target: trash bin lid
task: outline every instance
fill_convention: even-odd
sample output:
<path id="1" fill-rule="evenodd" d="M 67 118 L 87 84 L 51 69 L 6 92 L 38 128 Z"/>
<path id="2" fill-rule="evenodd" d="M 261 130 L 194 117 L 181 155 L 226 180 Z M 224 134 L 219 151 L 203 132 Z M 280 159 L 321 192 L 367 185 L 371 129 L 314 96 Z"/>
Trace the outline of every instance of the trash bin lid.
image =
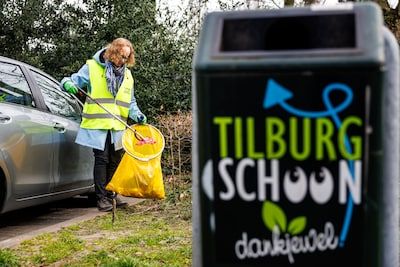
<path id="1" fill-rule="evenodd" d="M 144 161 L 148 161 L 160 155 L 164 149 L 165 143 L 164 137 L 160 131 L 155 127 L 149 124 L 137 124 L 130 126 L 137 132 L 144 137 L 144 140 L 140 140 L 136 137 L 134 132 L 132 130 L 128 129 L 125 130 L 122 138 L 122 144 L 125 151 L 131 156 L 139 160 Z"/>
<path id="2" fill-rule="evenodd" d="M 381 68 L 385 61 L 385 53 L 383 36 L 382 32 L 384 23 L 381 9 L 375 2 L 364 2 L 321 7 L 311 6 L 300 8 L 286 8 L 270 10 L 259 10 L 214 12 L 208 13 L 205 17 L 194 56 L 193 61 L 193 68 L 195 72 L 207 73 L 247 71 L 262 71 L 271 70 L 275 71 L 300 70 L 307 68 L 326 69 L 331 70 L 337 68 Z"/>

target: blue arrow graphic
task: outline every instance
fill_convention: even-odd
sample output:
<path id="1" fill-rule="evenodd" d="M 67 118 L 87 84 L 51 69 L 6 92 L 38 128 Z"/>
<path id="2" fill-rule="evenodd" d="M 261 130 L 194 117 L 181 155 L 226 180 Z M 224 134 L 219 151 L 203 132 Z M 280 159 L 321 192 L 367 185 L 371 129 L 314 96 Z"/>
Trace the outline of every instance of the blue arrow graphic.
<path id="1" fill-rule="evenodd" d="M 324 89 L 323 96 L 324 103 L 328 109 L 324 111 L 304 111 L 293 107 L 286 103 L 287 100 L 293 97 L 293 93 L 272 79 L 269 79 L 267 83 L 265 96 L 263 106 L 266 110 L 267 109 L 275 105 L 281 105 L 285 110 L 294 115 L 301 117 L 305 117 L 314 118 L 332 116 L 342 111 L 348 107 L 352 100 L 353 94 L 350 88 L 346 85 L 339 83 L 333 83 L 329 85 Z M 331 103 L 329 99 L 329 93 L 334 90 L 340 90 L 346 92 L 346 98 L 341 104 L 334 108 L 333 108 Z"/>
<path id="2" fill-rule="evenodd" d="M 266 90 L 263 105 L 264 109 L 267 109 L 277 105 L 281 106 L 285 110 L 289 113 L 299 117 L 315 118 L 331 116 L 338 130 L 341 127 L 342 123 L 338 115 L 338 113 L 346 109 L 351 103 L 353 99 L 353 91 L 347 85 L 340 83 L 332 83 L 324 88 L 322 97 L 326 110 L 318 111 L 307 111 L 296 108 L 288 104 L 287 101 L 293 97 L 293 93 L 288 89 L 284 87 L 272 79 L 269 79 L 266 86 Z M 345 216 L 339 240 L 340 241 L 339 245 L 343 247 L 347 236 L 352 216 L 354 203 L 352 197 L 350 197 L 346 208 Z M 341 91 L 345 93 L 346 97 L 342 103 L 335 107 L 334 108 L 329 98 L 330 93 L 335 91 Z M 352 153 L 352 148 L 347 134 L 345 137 L 345 144 L 346 150 L 350 153 Z M 354 161 L 348 161 L 351 174 L 354 180 Z"/>

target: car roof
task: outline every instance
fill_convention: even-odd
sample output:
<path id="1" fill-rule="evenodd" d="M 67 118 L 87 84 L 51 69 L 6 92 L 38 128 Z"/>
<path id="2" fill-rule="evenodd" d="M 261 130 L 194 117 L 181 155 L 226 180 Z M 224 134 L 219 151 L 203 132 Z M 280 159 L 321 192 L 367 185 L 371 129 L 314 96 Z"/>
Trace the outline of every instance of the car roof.
<path id="1" fill-rule="evenodd" d="M 46 76 L 50 78 L 56 82 L 58 82 L 53 76 L 27 63 L 14 59 L 2 56 L 0 56 L 0 61 L 6 62 L 9 63 L 21 65 L 25 67 L 35 71 Z"/>
<path id="2" fill-rule="evenodd" d="M 33 67 L 32 66 L 28 64 L 21 61 L 6 57 L 2 56 L 0 56 L 0 60 L 2 61 L 6 61 L 6 62 L 15 64 L 24 65 L 29 67 Z"/>

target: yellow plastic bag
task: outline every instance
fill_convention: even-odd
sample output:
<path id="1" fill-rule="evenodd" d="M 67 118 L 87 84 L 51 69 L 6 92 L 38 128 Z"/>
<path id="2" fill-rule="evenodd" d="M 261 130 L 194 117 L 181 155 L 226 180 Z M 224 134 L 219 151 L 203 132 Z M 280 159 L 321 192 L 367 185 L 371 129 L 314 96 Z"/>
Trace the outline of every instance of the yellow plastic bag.
<path id="1" fill-rule="evenodd" d="M 161 199 L 165 198 L 165 194 L 161 166 L 161 154 L 165 146 L 164 138 L 160 131 L 153 126 L 147 124 L 143 125 L 133 125 L 134 129 L 142 136 L 146 138 L 147 142 L 140 141 L 135 137 L 133 132 L 129 129 L 125 130 L 122 141 L 125 153 L 111 180 L 106 187 L 106 189 L 128 197 Z"/>

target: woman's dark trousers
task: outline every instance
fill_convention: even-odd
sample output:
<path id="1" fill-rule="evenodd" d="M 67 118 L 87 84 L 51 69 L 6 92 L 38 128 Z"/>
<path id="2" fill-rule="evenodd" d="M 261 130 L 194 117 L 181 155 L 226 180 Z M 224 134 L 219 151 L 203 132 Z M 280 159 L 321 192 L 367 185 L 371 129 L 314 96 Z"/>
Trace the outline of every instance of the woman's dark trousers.
<path id="1" fill-rule="evenodd" d="M 111 179 L 117 167 L 121 160 L 123 153 L 123 149 L 116 151 L 113 144 L 111 144 L 111 136 L 110 131 L 107 136 L 105 147 L 104 151 L 96 149 L 93 149 L 95 159 L 94 168 L 94 178 L 95 190 L 97 201 L 105 197 L 111 197 L 113 193 L 104 189 Z"/>

